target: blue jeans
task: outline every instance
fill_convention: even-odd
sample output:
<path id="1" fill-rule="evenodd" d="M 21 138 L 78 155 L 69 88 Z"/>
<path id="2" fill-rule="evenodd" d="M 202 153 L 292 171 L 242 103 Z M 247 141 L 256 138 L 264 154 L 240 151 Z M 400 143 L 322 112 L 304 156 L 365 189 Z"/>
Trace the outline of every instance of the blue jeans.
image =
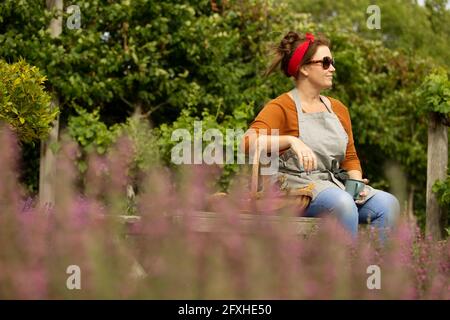
<path id="1" fill-rule="evenodd" d="M 399 215 L 400 211 L 399 203 L 395 196 L 389 193 L 383 191 L 379 191 L 362 205 L 357 205 L 352 197 L 346 191 L 336 188 L 327 188 L 318 194 L 316 198 L 309 205 L 305 212 L 305 216 L 310 217 L 315 217 L 322 213 L 331 213 L 336 215 L 338 219 L 355 239 L 357 235 L 359 223 L 369 223 L 380 231 L 393 226 Z"/>

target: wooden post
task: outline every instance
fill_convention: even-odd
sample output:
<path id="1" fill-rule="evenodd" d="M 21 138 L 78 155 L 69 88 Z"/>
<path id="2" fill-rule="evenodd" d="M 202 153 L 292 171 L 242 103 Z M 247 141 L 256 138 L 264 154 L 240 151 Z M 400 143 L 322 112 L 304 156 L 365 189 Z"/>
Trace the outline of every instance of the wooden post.
<path id="1" fill-rule="evenodd" d="M 59 124 L 59 116 L 54 121 L 50 134 L 46 141 L 41 140 L 40 157 L 39 188 L 39 200 L 41 205 L 53 204 L 55 201 L 55 191 L 54 189 L 56 173 L 56 156 L 51 149 L 52 145 L 54 145 L 58 142 Z M 49 26 L 49 32 L 53 38 L 58 37 L 62 32 L 62 24 L 63 0 L 46 0 L 46 5 L 49 10 L 56 8 L 60 14 L 57 18 L 52 19 Z M 56 109 L 59 105 L 59 99 L 55 94 L 52 100 L 51 107 Z"/>
<path id="2" fill-rule="evenodd" d="M 448 162 L 448 129 L 442 122 L 438 113 L 431 112 L 429 117 L 428 132 L 427 168 L 427 182 L 426 205 L 426 234 L 430 236 L 435 240 L 441 240 L 444 236 L 444 220 L 446 217 L 446 213 L 443 208 L 439 206 L 436 195 L 432 191 L 432 187 L 436 180 L 445 180 L 446 178 Z"/>

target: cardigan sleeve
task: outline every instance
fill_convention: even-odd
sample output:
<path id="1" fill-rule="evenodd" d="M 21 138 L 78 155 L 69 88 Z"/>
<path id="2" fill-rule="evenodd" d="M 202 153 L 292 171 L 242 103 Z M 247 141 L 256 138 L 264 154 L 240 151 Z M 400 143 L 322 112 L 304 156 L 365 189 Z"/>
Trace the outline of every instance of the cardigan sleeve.
<path id="1" fill-rule="evenodd" d="M 280 135 L 280 133 L 286 125 L 286 115 L 284 109 L 277 102 L 272 101 L 267 104 L 264 107 L 259 113 L 255 119 L 250 125 L 249 129 L 254 131 L 257 135 L 261 134 L 272 135 Z M 249 148 L 248 143 L 248 138 L 246 137 L 244 141 L 245 151 L 247 153 Z"/>

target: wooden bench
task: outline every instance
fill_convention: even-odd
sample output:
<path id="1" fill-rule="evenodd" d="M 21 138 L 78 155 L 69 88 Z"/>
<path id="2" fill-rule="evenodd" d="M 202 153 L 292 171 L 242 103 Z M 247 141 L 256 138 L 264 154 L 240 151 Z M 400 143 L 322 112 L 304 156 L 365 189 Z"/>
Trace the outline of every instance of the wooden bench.
<path id="1" fill-rule="evenodd" d="M 252 233 L 260 226 L 264 224 L 274 228 L 283 227 L 286 232 L 292 233 L 301 236 L 306 236 L 316 232 L 320 223 L 320 219 L 315 218 L 297 217 L 290 217 L 274 215 L 259 215 L 242 213 L 238 213 L 238 218 L 233 224 L 234 227 L 239 227 L 239 232 L 246 233 Z M 226 233 L 230 231 L 227 227 L 227 215 L 222 213 L 210 212 L 199 212 L 191 213 L 190 220 L 191 231 L 205 233 L 212 232 L 222 232 Z M 120 221 L 128 226 L 128 230 L 135 230 L 132 225 L 140 224 L 141 216 L 128 216 L 124 215 L 119 217 Z M 171 216 L 173 223 L 182 223 L 184 217 L 180 215 Z M 129 231 L 129 235 L 139 235 L 139 233 Z"/>
<path id="2" fill-rule="evenodd" d="M 272 213 L 268 214 L 257 214 L 266 210 L 267 202 L 264 202 L 270 184 L 268 179 L 260 174 L 260 154 L 257 146 L 254 155 L 254 160 L 251 169 L 251 181 L 250 192 L 242 197 L 236 225 L 240 227 L 240 232 L 251 232 L 260 224 L 268 223 L 275 227 L 281 224 L 291 232 L 300 235 L 307 235 L 316 231 L 320 223 L 320 219 L 295 216 L 287 217 L 275 214 L 282 211 L 282 209 L 288 207 L 295 208 L 298 215 L 307 207 L 312 196 L 312 190 L 314 186 L 310 185 L 304 188 L 293 190 L 282 190 L 277 197 L 271 199 Z M 217 193 L 209 196 L 206 211 L 199 211 L 194 213 L 190 218 L 193 231 L 200 232 L 226 232 L 223 219 L 226 219 L 226 214 L 217 212 L 215 205 L 223 201 L 227 201 L 228 194 L 224 193 Z M 129 226 L 139 223 L 141 217 L 137 216 L 121 216 L 120 219 Z M 182 222 L 183 216 L 173 216 L 175 221 Z"/>

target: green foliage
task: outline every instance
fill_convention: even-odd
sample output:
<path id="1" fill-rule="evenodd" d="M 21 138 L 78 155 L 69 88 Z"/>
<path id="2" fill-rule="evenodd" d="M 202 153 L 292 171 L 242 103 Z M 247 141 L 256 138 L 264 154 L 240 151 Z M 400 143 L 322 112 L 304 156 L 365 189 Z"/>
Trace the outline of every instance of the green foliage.
<path id="1" fill-rule="evenodd" d="M 0 119 L 9 124 L 17 134 L 21 141 L 29 143 L 46 137 L 50 130 L 52 122 L 58 114 L 60 110 L 51 108 L 50 97 L 44 90 L 44 84 L 46 77 L 41 74 L 37 67 L 28 65 L 24 60 L 12 64 L 8 64 L 4 61 L 0 59 Z"/>
<path id="2" fill-rule="evenodd" d="M 432 190 L 437 196 L 439 203 L 443 206 L 450 206 L 450 175 L 449 177 L 448 175 L 446 180 L 440 180 L 436 182 L 433 186 Z"/>
<path id="3" fill-rule="evenodd" d="M 151 128 L 147 120 L 143 117 L 137 114 L 127 119 L 127 122 L 120 127 L 120 132 L 128 137 L 132 142 L 134 154 L 133 157 L 132 169 L 136 172 L 145 171 L 156 165 L 160 164 L 160 152 L 158 146 L 158 140 L 155 132 Z"/>
<path id="4" fill-rule="evenodd" d="M 446 70 L 442 69 L 438 69 L 431 74 L 426 77 L 420 88 L 417 92 L 423 103 L 420 105 L 424 106 L 424 111 L 440 113 L 444 117 L 450 120 L 450 82 Z"/>
<path id="5" fill-rule="evenodd" d="M 206 108 L 202 113 L 201 117 L 193 115 L 193 111 L 189 109 L 183 110 L 181 115 L 172 125 L 162 124 L 158 130 L 158 144 L 161 151 L 161 156 L 164 162 L 171 165 L 171 152 L 174 146 L 180 142 L 172 139 L 173 132 L 178 129 L 187 129 L 190 135 L 185 139 L 193 144 L 195 138 L 202 138 L 199 134 L 194 134 L 194 121 L 201 121 L 202 131 L 204 134 L 207 129 L 215 129 L 219 130 L 223 138 L 223 153 L 225 156 L 226 148 L 232 148 L 234 158 L 234 162 L 236 162 L 239 145 L 240 141 L 239 136 L 239 130 L 243 134 L 246 130 L 249 122 L 254 118 L 253 104 L 247 104 L 243 103 L 234 109 L 232 115 L 212 115 Z M 221 190 L 226 190 L 234 174 L 239 171 L 239 165 L 236 163 L 224 165 L 222 177 L 218 182 Z M 227 138 L 227 130 L 232 129 L 236 136 Z M 211 142 L 202 141 L 202 151 Z"/>
<path id="6" fill-rule="evenodd" d="M 345 32 L 356 34 L 365 39 L 379 41 L 387 48 L 401 51 L 408 54 L 432 59 L 438 64 L 450 66 L 450 52 L 448 48 L 448 36 L 450 32 L 450 12 L 446 7 L 447 0 L 425 0 L 425 6 L 418 5 L 417 1 L 403 0 L 379 0 L 375 2 L 364 0 L 348 0 L 344 1 L 324 0 L 304 0 L 300 1 L 290 0 L 291 10 L 310 13 L 314 22 L 320 25 L 330 26 Z M 369 29 L 366 24 L 368 19 L 374 11 L 367 12 L 369 5 L 377 5 L 380 9 L 380 29 Z"/>
<path id="7" fill-rule="evenodd" d="M 264 68 L 265 49 L 264 45 L 270 37 L 270 26 L 267 22 L 268 9 L 258 1 L 246 1 L 218 13 L 212 12 L 210 1 L 167 1 L 139 0 L 116 3 L 98 0 L 65 1 L 65 5 L 79 4 L 82 14 L 82 25 L 80 30 L 71 30 L 65 27 L 61 36 L 56 39 L 50 38 L 47 31 L 49 13 L 45 9 L 40 0 L 31 0 L 16 6 L 16 0 L 7 0 L 0 6 L 3 20 L 0 24 L 0 55 L 12 61 L 22 56 L 44 70 L 52 87 L 60 94 L 62 107 L 71 106 L 73 102 L 89 111 L 99 107 L 107 123 L 123 122 L 138 107 L 149 113 L 155 126 L 175 120 L 186 106 L 193 106 L 199 116 L 203 109 L 208 109 L 214 114 L 219 111 L 231 114 L 233 106 L 257 100 L 261 104 L 270 88 L 260 77 Z M 19 43 L 12 40 L 18 37 L 24 40 Z M 13 29 L 6 24 L 14 20 Z"/>
<path id="8" fill-rule="evenodd" d="M 119 134 L 120 125 L 114 125 L 110 128 L 100 120 L 99 110 L 97 109 L 90 113 L 84 109 L 75 105 L 75 109 L 79 115 L 69 117 L 67 129 L 70 137 L 76 141 L 81 146 L 82 153 L 77 161 L 77 165 L 80 172 L 84 173 L 87 168 L 86 156 L 91 153 L 94 152 L 101 155 L 105 154 L 110 146 L 116 141 Z"/>
<path id="9" fill-rule="evenodd" d="M 436 195 L 438 201 L 444 210 L 447 210 L 447 214 L 446 219 L 448 221 L 445 221 L 445 217 L 443 218 L 444 220 L 444 225 L 445 227 L 445 223 L 448 227 L 450 224 L 450 217 L 448 214 L 448 210 L 450 207 L 450 175 L 447 175 L 447 176 L 445 180 L 439 180 L 435 182 L 432 188 L 432 190 Z M 449 236 L 450 234 L 449 232 L 450 228 L 449 226 L 446 230 L 448 234 L 446 235 Z"/>
<path id="10" fill-rule="evenodd" d="M 105 154 L 108 148 L 117 138 L 119 131 L 119 126 L 116 125 L 109 128 L 100 120 L 99 109 L 95 110 L 91 113 L 79 107 L 75 107 L 79 115 L 70 117 L 68 124 L 68 129 L 69 135 L 77 141 L 83 149 L 88 152 L 95 151 L 99 154 Z"/>
<path id="11" fill-rule="evenodd" d="M 133 152 L 131 167 L 131 174 L 136 174 L 141 171 L 146 171 L 152 166 L 159 164 L 159 152 L 157 145 L 156 137 L 146 120 L 142 116 L 136 115 L 128 118 L 126 122 L 121 124 L 116 124 L 109 127 L 101 121 L 98 108 L 92 112 L 87 111 L 75 105 L 78 115 L 69 117 L 68 126 L 68 133 L 80 146 L 84 153 L 78 161 L 79 171 L 84 172 L 87 167 L 85 156 L 93 152 L 103 156 L 118 140 L 119 136 L 125 136 L 131 140 Z"/>

